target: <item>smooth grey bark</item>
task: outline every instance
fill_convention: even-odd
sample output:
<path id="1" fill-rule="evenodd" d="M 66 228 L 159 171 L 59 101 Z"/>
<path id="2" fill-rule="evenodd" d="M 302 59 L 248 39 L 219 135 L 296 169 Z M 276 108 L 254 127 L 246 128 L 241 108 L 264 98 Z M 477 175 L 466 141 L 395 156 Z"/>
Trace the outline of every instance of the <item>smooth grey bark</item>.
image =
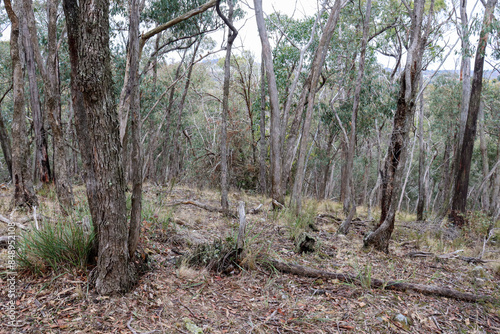
<path id="1" fill-rule="evenodd" d="M 131 158 L 131 170 L 132 186 L 131 207 L 128 240 L 128 249 L 130 258 L 133 259 L 139 242 L 142 213 L 142 159 L 141 130 L 140 95 L 139 88 L 139 41 L 140 7 L 139 0 L 129 0 L 129 29 L 128 56 L 130 64 L 129 69 L 129 77 L 127 93 L 131 102 L 130 106 L 131 122 L 131 143 L 132 147 Z"/>
<path id="2" fill-rule="evenodd" d="M 271 116 L 270 133 L 271 141 L 270 146 L 271 150 L 271 166 L 270 170 L 271 178 L 271 198 L 279 203 L 284 203 L 284 191 L 281 186 L 281 154 L 280 146 L 281 140 L 280 117 L 280 111 L 277 86 L 272 57 L 271 48 L 263 16 L 262 5 L 262 0 L 254 0 L 255 14 L 257 25 L 262 46 L 263 61 L 266 71 L 271 110 Z M 272 203 L 275 209 L 279 207 Z"/>
<path id="3" fill-rule="evenodd" d="M 11 142 L 10 137 L 6 128 L 3 116 L 1 112 L 1 105 L 5 97 L 13 88 L 12 84 L 5 92 L 0 99 L 0 143 L 9 174 L 9 176 L 12 180 L 12 155 Z"/>
<path id="4" fill-rule="evenodd" d="M 228 202 L 228 166 L 227 157 L 228 153 L 227 148 L 227 119 L 229 111 L 229 94 L 231 74 L 231 70 L 230 66 L 232 46 L 235 39 L 238 33 L 232 24 L 234 7 L 232 0 L 227 0 L 228 8 L 228 14 L 227 18 L 220 10 L 220 0 L 217 0 L 216 7 L 217 13 L 224 21 L 228 28 L 228 38 L 226 48 L 226 53 L 224 65 L 224 77 L 223 92 L 222 111 L 221 134 L 220 145 L 221 143 L 221 203 L 222 209 L 227 215 L 229 211 Z"/>
<path id="5" fill-rule="evenodd" d="M 364 239 L 364 247 L 372 246 L 379 251 L 389 253 L 389 241 L 394 229 L 395 217 L 398 205 L 397 200 L 398 195 L 401 190 L 401 182 L 406 158 L 407 144 L 410 129 L 413 123 L 416 101 L 422 68 L 422 58 L 430 31 L 430 26 L 433 15 L 434 1 L 431 0 L 429 14 L 426 15 L 424 9 L 425 1 L 418 1 L 414 3 L 414 8 L 407 7 L 411 21 L 409 41 L 409 46 L 405 68 L 400 78 L 400 89 L 390 142 L 382 176 L 382 189 L 381 212 L 380 220 L 374 231 L 366 235 Z M 424 17 L 427 16 L 427 27 L 423 27 Z"/>
<path id="6" fill-rule="evenodd" d="M 487 46 L 490 28 L 497 0 L 487 0 L 482 26 L 474 64 L 474 68 L 468 112 L 467 120 L 463 137 L 463 143 L 460 153 L 455 160 L 456 169 L 455 184 L 450 219 L 459 226 L 463 225 L 465 221 L 463 216 L 466 212 L 466 208 L 472 155 L 474 141 L 476 134 L 477 120 L 479 112 L 481 99 L 483 70 L 486 46 Z"/>
<path id="7" fill-rule="evenodd" d="M 418 129 L 419 151 L 419 158 L 418 181 L 418 190 L 417 213 L 417 221 L 422 221 L 425 219 L 424 214 L 424 210 L 426 201 L 425 182 L 425 147 L 423 126 L 424 116 L 424 95 L 422 92 L 420 99 L 420 103 L 418 117 Z M 420 84 L 422 88 L 423 82 L 422 77 Z"/>
<path id="8" fill-rule="evenodd" d="M 490 212 L 492 216 L 496 219 L 497 219 L 500 214 L 500 168 L 497 168 L 495 172 L 494 180 L 492 186 L 491 198 L 492 200 L 490 207 Z M 500 130 L 499 130 L 497 142 L 496 155 L 496 160 L 500 162 Z"/>
<path id="9" fill-rule="evenodd" d="M 52 178 L 50 168 L 48 153 L 47 135 L 44 124 L 44 114 L 41 105 L 37 79 L 35 60 L 35 56 L 32 43 L 30 37 L 30 33 L 28 30 L 27 17 L 28 15 L 22 6 L 21 31 L 23 46 L 25 63 L 28 76 L 31 114 L 33 119 L 33 126 L 35 137 L 35 172 L 34 179 L 46 184 L 50 182 Z"/>
<path id="10" fill-rule="evenodd" d="M 470 35 L 467 11 L 467 0 L 460 0 L 460 11 L 461 27 L 460 34 L 462 51 L 461 66 L 462 96 L 460 110 L 459 139 L 459 143 L 457 146 L 457 154 L 460 154 L 463 142 L 468 112 L 471 87 L 471 63 L 470 65 L 471 57 L 470 55 L 471 51 L 471 47 L 469 39 L 469 33 Z"/>
<path id="11" fill-rule="evenodd" d="M 312 28 L 310 37 L 306 44 L 300 48 L 299 58 L 292 76 L 294 78 L 287 90 L 287 97 L 283 110 L 280 129 L 282 135 L 280 140 L 281 160 L 282 165 L 281 170 L 282 175 L 280 187 L 284 193 L 286 191 L 294 160 L 295 160 L 296 152 L 300 138 L 300 127 L 304 108 L 306 101 L 309 88 L 309 81 L 308 80 L 302 88 L 298 104 L 295 100 L 295 95 L 301 76 L 307 50 L 309 49 L 314 39 L 317 26 L 325 10 L 326 5 L 322 7 L 317 16 Z M 294 116 L 289 127 L 290 112 L 294 104 L 296 103 Z M 287 132 L 288 126 L 290 131 Z M 298 49 L 298 46 L 294 46 Z"/>
<path id="12" fill-rule="evenodd" d="M 343 174 L 347 182 L 347 191 L 344 198 L 343 205 L 344 212 L 349 212 L 348 217 L 339 228 L 338 233 L 341 234 L 347 234 L 352 217 L 356 214 L 355 190 L 353 176 L 353 164 L 356 145 L 356 130 L 359 107 L 361 92 L 361 88 L 364 76 L 365 59 L 371 15 L 371 0 L 367 0 L 362 32 L 361 47 L 359 59 L 358 69 L 353 100 L 353 107 L 351 121 L 351 129 L 350 129 L 347 153 L 347 158 L 345 162 L 345 174 Z"/>
<path id="13" fill-rule="evenodd" d="M 4 0 L 5 7 L 11 24 L 10 49 L 13 75 L 13 114 L 11 130 L 12 132 L 12 140 L 17 144 L 12 147 L 12 171 L 14 187 L 14 192 L 10 208 L 19 207 L 32 207 L 37 205 L 38 201 L 34 192 L 32 175 L 30 169 L 30 163 L 29 159 L 30 151 L 25 121 L 26 113 L 25 107 L 23 71 L 21 63 L 20 50 L 21 36 L 20 32 L 21 26 L 20 21 L 13 8 L 10 0 Z"/>
<path id="14" fill-rule="evenodd" d="M 310 128 L 313 112 L 317 87 L 321 73 L 332 37 L 340 14 L 341 4 L 341 0 L 336 0 L 324 28 L 317 48 L 313 59 L 311 71 L 307 79 L 309 88 L 307 101 L 308 101 L 301 137 L 297 163 L 297 171 L 294 180 L 291 203 L 297 215 L 301 210 L 301 205 L 302 191 L 305 174 L 305 162 Z"/>
<path id="15" fill-rule="evenodd" d="M 267 150 L 266 135 L 265 137 L 266 129 L 266 96 L 265 75 L 265 71 L 264 62 L 261 62 L 261 69 L 260 92 L 260 118 L 259 123 L 260 129 L 259 168 L 259 188 L 261 193 L 267 194 L 267 184 L 266 179 L 267 171 L 266 164 Z"/>
<path id="16" fill-rule="evenodd" d="M 482 161 L 482 167 L 483 177 L 486 178 L 489 172 L 489 165 L 487 147 L 487 141 L 485 133 L 484 112 L 484 108 L 481 102 L 479 114 L 479 129 L 480 145 L 480 149 Z M 489 212 L 490 202 L 490 189 L 488 186 L 484 186 L 481 195 L 481 200 L 482 208 L 485 212 Z"/>
<path id="17" fill-rule="evenodd" d="M 54 150 L 53 155 L 53 176 L 60 208 L 63 214 L 68 214 L 72 207 L 73 201 L 72 185 L 70 179 L 67 158 L 66 146 L 61 116 L 61 104 L 57 32 L 57 18 L 58 0 L 47 0 L 47 20 L 48 24 L 47 29 L 48 36 L 47 43 L 47 57 L 45 65 L 42 60 L 42 55 L 38 44 L 37 31 L 31 0 L 24 0 L 24 9 L 26 14 L 27 26 L 34 53 L 34 58 L 44 83 L 45 93 L 45 104 L 49 122 L 52 132 L 52 137 Z"/>
<path id="18" fill-rule="evenodd" d="M 367 148 L 367 160 L 365 163 L 365 165 L 363 177 L 363 194 L 362 199 L 360 204 L 365 207 L 367 200 L 368 192 L 369 172 L 370 167 L 372 164 L 372 156 L 371 145 L 371 141 L 368 141 Z"/>

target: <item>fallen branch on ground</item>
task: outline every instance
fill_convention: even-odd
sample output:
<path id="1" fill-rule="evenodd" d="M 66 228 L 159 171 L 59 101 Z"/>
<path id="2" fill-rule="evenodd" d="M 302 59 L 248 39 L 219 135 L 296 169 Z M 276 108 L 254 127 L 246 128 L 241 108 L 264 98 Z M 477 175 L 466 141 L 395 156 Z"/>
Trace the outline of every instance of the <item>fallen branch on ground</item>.
<path id="1" fill-rule="evenodd" d="M 475 264 L 479 263 L 483 264 L 491 261 L 480 259 L 482 258 L 461 256 L 457 255 L 464 250 L 458 250 L 451 253 L 441 255 L 437 255 L 433 253 L 420 251 L 408 253 L 404 256 L 413 258 L 420 257 L 435 257 L 439 259 L 458 259 L 466 262 Z"/>
<path id="2" fill-rule="evenodd" d="M 229 215 L 230 216 L 234 218 L 238 217 L 237 216 L 236 212 L 232 212 L 232 211 L 227 212 L 221 208 L 215 207 L 195 201 L 189 200 L 180 200 L 182 201 L 177 201 L 169 203 L 164 204 L 164 206 L 169 207 L 171 207 L 181 205 L 192 205 L 203 209 L 212 212 L 216 212 Z"/>
<path id="3" fill-rule="evenodd" d="M 259 204 L 258 206 L 248 211 L 249 214 L 257 214 L 261 212 L 262 210 L 263 204 Z"/>
<path id="4" fill-rule="evenodd" d="M 483 301 L 494 302 L 498 301 L 490 296 L 467 293 L 444 287 L 432 286 L 394 281 L 385 281 L 372 278 L 369 280 L 371 288 L 401 291 L 412 291 L 424 294 L 445 297 L 453 299 L 462 300 L 469 302 L 479 302 Z M 292 264 L 285 263 L 268 258 L 267 264 L 270 269 L 277 270 L 283 273 L 289 273 L 299 276 L 315 278 L 336 279 L 340 281 L 361 286 L 363 285 L 362 283 L 368 280 L 353 275 L 340 273 L 335 273 Z"/>
<path id="5" fill-rule="evenodd" d="M 8 218 L 1 215 L 0 216 L 0 221 L 4 223 L 9 225 L 10 224 L 14 224 L 15 226 L 24 230 L 27 230 L 28 228 L 20 223 L 15 222 L 9 219 Z M 30 221 L 32 219 L 25 219 L 26 222 Z"/>
<path id="6" fill-rule="evenodd" d="M 336 222 L 340 222 L 343 220 L 339 218 L 330 214 L 319 214 L 318 213 L 317 218 L 329 218 L 335 220 Z"/>

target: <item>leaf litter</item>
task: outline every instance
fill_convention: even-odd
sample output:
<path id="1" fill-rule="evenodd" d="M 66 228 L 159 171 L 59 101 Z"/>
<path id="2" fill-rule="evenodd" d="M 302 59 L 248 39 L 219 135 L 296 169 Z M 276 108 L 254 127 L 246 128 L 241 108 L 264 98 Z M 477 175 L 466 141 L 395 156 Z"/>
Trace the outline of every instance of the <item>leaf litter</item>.
<path id="1" fill-rule="evenodd" d="M 500 307 L 489 303 L 473 303 L 413 293 L 368 288 L 370 278 L 444 286 L 463 291 L 499 297 L 500 278 L 490 263 L 484 265 L 478 276 L 476 265 L 453 259 L 411 258 L 403 256 L 416 248 L 428 250 L 423 242 L 414 243 L 406 222 L 405 227 L 397 226 L 388 255 L 362 249 L 362 236 L 372 228 L 369 222 L 354 224 L 348 237 L 334 235 L 337 221 L 321 217 L 316 222 L 317 231 L 307 231 L 319 241 L 315 253 L 298 255 L 294 251 L 295 245 L 288 235 L 290 227 L 286 215 L 271 212 L 268 199 L 243 193 L 233 193 L 230 198 L 235 207 L 238 200 L 244 200 L 248 209 L 264 204 L 262 212 L 248 217 L 246 266 L 232 268 L 231 272 L 217 273 L 177 263 L 181 256 L 201 244 L 227 238 L 235 238 L 238 220 L 191 206 L 161 207 L 163 202 L 185 199 L 195 200 L 213 206 L 218 206 L 218 194 L 212 191 L 175 187 L 172 191 L 148 185 L 143 196 L 154 211 L 143 223 L 141 245 L 149 255 L 150 270 L 145 273 L 131 292 L 121 296 L 100 296 L 89 290 L 85 272 L 46 273 L 42 278 L 19 274 L 16 287 L 18 328 L 0 327 L 0 333 L 457 333 L 500 333 Z M 267 270 L 259 264 L 261 254 L 283 261 L 324 270 L 359 275 L 363 286 L 343 283 L 336 280 L 301 277 Z M 6 305 L 8 300 L 5 276 L 0 274 L 1 324 L 8 323 Z M 340 216 L 329 203 L 320 202 L 317 210 Z M 495 252 L 491 252 L 488 259 L 496 262 Z"/>

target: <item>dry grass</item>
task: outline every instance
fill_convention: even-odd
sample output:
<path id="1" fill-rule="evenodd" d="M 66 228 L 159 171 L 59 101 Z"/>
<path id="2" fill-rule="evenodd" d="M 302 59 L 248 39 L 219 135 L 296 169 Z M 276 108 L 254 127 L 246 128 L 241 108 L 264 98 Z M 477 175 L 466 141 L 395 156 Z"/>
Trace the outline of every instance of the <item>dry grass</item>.
<path id="1" fill-rule="evenodd" d="M 230 201 L 234 208 L 243 199 L 249 209 L 265 203 L 264 211 L 257 215 L 248 215 L 247 247 L 242 266 L 225 273 L 212 273 L 177 263 L 181 253 L 187 253 L 198 245 L 236 236 L 237 221 L 192 206 L 164 207 L 165 203 L 182 199 L 196 200 L 213 206 L 219 206 L 218 192 L 178 186 L 170 190 L 147 185 L 144 194 L 146 211 L 142 232 L 142 245 L 149 253 L 151 270 L 143 276 L 134 290 L 124 296 L 100 297 L 87 290 L 86 277 L 82 272 L 51 273 L 41 278 L 19 277 L 17 311 L 22 333 L 122 333 L 155 331 L 159 333 L 190 333 L 193 324 L 205 333 L 485 333 L 498 333 L 500 329 L 500 313 L 498 305 L 469 303 L 413 293 L 369 289 L 369 279 L 374 278 L 451 287 L 463 291 L 499 296 L 500 268 L 498 243 L 488 243 L 484 258 L 492 261 L 480 266 L 455 259 L 409 258 L 405 254 L 417 250 L 441 254 L 463 249 L 464 256 L 476 256 L 482 245 L 482 236 L 471 229 L 465 234 L 445 226 L 416 223 L 407 215 L 398 220 L 388 255 L 362 249 L 362 238 L 372 227 L 370 222 L 354 225 L 348 236 L 336 236 L 337 221 L 320 219 L 315 221 L 318 231 L 307 231 L 319 241 L 317 251 L 311 254 L 297 255 L 291 238 L 297 226 L 286 212 L 271 213 L 268 199 L 246 193 L 230 192 Z M 362 286 L 349 285 L 333 280 L 304 278 L 265 271 L 259 264 L 263 255 L 284 261 L 330 271 L 350 273 L 364 277 Z M 327 213 L 343 218 L 341 204 L 325 201 L 310 201 L 304 206 L 314 213 Z M 1 281 L 0 302 L 6 304 L 6 281 Z M 398 313 L 410 320 L 409 328 L 397 321 Z M 47 205 L 46 215 L 53 217 L 58 213 L 53 205 Z M 360 219 L 365 220 L 366 209 L 360 208 Z M 0 311 L 0 322 L 6 323 L 5 313 Z M 0 333 L 12 333 L 11 329 L 0 327 Z M 306 223 L 299 226 L 307 229 Z"/>

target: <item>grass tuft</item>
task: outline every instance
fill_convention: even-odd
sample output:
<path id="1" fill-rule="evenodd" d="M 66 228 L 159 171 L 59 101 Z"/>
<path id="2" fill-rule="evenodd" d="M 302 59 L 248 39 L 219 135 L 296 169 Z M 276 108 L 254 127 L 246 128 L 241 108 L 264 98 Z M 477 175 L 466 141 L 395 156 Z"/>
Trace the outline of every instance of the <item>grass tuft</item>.
<path id="1" fill-rule="evenodd" d="M 19 237 L 17 244 L 17 262 L 19 269 L 36 275 L 40 275 L 49 270 L 57 271 L 63 268 L 74 268 L 83 270 L 86 268 L 92 249 L 94 237 L 93 231 L 88 231 L 86 226 L 69 223 L 60 223 L 55 225 L 49 224 L 38 230 L 34 228 Z"/>
<path id="2" fill-rule="evenodd" d="M 190 252 L 183 257 L 181 264 L 197 268 L 201 268 L 203 267 L 210 271 L 214 271 L 220 273 L 230 271 L 234 266 L 237 256 L 236 245 L 233 238 L 226 238 L 226 240 L 217 239 L 212 243 L 207 243 L 198 245 Z"/>

